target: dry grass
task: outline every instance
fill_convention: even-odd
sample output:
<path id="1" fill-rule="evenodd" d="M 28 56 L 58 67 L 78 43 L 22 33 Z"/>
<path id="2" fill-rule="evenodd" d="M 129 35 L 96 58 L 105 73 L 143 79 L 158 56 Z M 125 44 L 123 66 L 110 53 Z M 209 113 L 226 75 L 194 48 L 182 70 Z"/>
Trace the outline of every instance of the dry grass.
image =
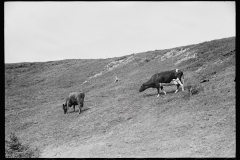
<path id="1" fill-rule="evenodd" d="M 38 157 L 38 153 L 37 149 L 34 150 L 29 147 L 29 146 L 25 144 L 25 145 L 22 144 L 19 139 L 15 134 L 14 132 L 11 132 L 10 136 L 10 140 L 8 141 L 7 139 L 5 142 L 5 158 L 36 158 Z"/>
<path id="2" fill-rule="evenodd" d="M 235 38 L 227 38 L 198 44 L 163 50 L 157 50 L 130 55 L 117 58 L 81 60 L 67 60 L 36 63 L 5 64 L 5 139 L 13 130 L 24 144 L 30 144 L 40 149 L 40 157 L 105 157 L 205 157 L 234 157 L 236 152 L 235 131 Z M 166 97 L 162 92 L 158 98 L 156 89 L 149 89 L 141 93 L 138 92 L 141 84 L 150 78 L 153 74 L 177 68 L 183 70 L 185 78 L 185 91 L 174 94 L 177 86 L 167 86 L 163 88 L 167 91 Z M 69 93 L 74 91 L 84 91 L 86 95 L 83 111 L 79 116 L 71 107 L 68 115 L 63 114 L 62 105 Z M 175 65 L 184 53 L 195 51 L 197 58 L 193 58 L 182 61 Z M 161 57 L 167 53 L 172 53 L 179 56 L 173 56 L 161 61 Z M 115 66 L 113 70 L 105 70 L 109 64 Z M 113 83 L 116 75 L 121 80 L 117 83 Z M 204 79 L 209 81 L 201 83 Z"/>

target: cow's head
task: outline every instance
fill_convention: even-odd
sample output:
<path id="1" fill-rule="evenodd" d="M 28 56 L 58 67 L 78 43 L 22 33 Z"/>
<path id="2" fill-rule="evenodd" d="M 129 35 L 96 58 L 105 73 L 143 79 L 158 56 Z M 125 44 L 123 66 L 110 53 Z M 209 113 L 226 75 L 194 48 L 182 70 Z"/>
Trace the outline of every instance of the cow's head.
<path id="1" fill-rule="evenodd" d="M 139 92 L 141 92 L 147 89 L 148 88 L 150 88 L 144 84 L 142 84 L 139 90 Z"/>
<path id="2" fill-rule="evenodd" d="M 63 104 L 63 109 L 65 115 L 67 112 L 67 105 L 65 104 Z"/>

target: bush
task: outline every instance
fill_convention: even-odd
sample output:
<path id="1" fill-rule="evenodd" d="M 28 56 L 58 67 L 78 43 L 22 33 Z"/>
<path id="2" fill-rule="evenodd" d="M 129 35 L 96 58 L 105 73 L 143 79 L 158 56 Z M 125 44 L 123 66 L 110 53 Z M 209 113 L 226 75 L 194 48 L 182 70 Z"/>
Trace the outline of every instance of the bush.
<path id="1" fill-rule="evenodd" d="M 188 89 L 189 95 L 190 96 L 192 96 L 198 94 L 204 90 L 203 86 L 199 84 L 198 85 L 196 84 L 187 84 L 186 87 L 187 91 Z"/>
<path id="2" fill-rule="evenodd" d="M 30 158 L 37 157 L 37 155 L 35 155 L 33 150 L 27 145 L 22 145 L 20 141 L 19 142 L 19 138 L 15 135 L 16 134 L 12 132 L 10 135 L 10 141 L 5 140 L 5 158 Z"/>
<path id="3" fill-rule="evenodd" d="M 202 86 L 199 82 L 199 81 L 196 77 L 196 75 L 190 72 L 189 71 L 188 75 L 185 76 L 186 82 L 184 86 L 184 87 L 188 92 L 190 97 L 191 96 L 198 94 L 204 90 Z"/>

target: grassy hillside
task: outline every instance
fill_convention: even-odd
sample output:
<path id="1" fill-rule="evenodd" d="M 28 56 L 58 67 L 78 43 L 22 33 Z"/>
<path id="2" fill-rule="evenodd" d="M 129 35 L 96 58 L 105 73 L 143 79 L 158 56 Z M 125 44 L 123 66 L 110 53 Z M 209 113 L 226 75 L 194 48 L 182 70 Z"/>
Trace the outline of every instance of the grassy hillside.
<path id="1" fill-rule="evenodd" d="M 9 134 L 13 132 L 25 143 L 40 150 L 40 157 L 234 157 L 236 153 L 235 88 L 235 37 L 232 37 L 186 46 L 163 50 L 158 50 L 107 59 L 77 59 L 46 62 L 5 64 L 5 139 L 9 139 Z M 183 70 L 185 78 L 185 91 L 173 94 L 177 86 L 168 86 L 163 88 L 167 91 L 166 97 L 163 93 L 157 98 L 157 89 L 149 89 L 144 92 L 140 93 L 138 91 L 142 83 L 148 80 L 153 74 L 176 68 Z M 78 115 L 78 108 L 74 113 L 72 107 L 67 115 L 63 114 L 62 105 L 69 93 L 75 91 L 82 91 L 86 93 L 84 108 L 82 113 Z M 119 83 L 113 83 L 116 75 L 120 79 Z M 192 88 L 192 97 L 188 88 Z"/>

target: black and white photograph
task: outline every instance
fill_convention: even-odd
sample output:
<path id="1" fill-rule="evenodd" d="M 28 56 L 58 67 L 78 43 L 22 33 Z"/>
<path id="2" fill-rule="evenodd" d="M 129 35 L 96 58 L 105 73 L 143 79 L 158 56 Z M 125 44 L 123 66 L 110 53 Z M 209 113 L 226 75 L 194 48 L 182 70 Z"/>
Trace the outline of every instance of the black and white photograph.
<path id="1" fill-rule="evenodd" d="M 236 158 L 236 22 L 236 1 L 231 1 L 4 1 L 4 60 L 5 82 L 5 158 Z"/>

